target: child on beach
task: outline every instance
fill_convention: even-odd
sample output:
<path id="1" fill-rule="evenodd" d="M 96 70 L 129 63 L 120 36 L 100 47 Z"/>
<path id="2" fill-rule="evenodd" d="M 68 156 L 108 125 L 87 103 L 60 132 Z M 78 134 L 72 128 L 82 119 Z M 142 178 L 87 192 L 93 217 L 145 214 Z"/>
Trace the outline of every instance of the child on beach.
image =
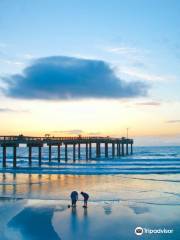
<path id="1" fill-rule="evenodd" d="M 87 208 L 87 204 L 89 197 L 89 195 L 87 193 L 83 192 L 81 192 L 82 197 L 83 195 L 84 201 L 84 206 L 82 207 Z"/>

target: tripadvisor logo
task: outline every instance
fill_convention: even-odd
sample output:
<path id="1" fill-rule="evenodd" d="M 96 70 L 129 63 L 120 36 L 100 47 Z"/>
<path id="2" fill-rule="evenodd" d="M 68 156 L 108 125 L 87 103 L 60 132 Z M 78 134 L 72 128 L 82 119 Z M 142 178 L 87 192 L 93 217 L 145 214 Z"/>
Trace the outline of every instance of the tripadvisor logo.
<path id="1" fill-rule="evenodd" d="M 140 236 L 141 235 L 143 234 L 143 228 L 141 227 L 136 227 L 135 230 L 135 234 Z"/>
<path id="2" fill-rule="evenodd" d="M 157 229 L 153 229 L 138 227 L 136 227 L 135 230 L 135 234 L 139 236 L 143 234 L 171 234 L 173 233 L 173 229 L 165 229 L 167 228 L 159 229 L 161 228 Z"/>

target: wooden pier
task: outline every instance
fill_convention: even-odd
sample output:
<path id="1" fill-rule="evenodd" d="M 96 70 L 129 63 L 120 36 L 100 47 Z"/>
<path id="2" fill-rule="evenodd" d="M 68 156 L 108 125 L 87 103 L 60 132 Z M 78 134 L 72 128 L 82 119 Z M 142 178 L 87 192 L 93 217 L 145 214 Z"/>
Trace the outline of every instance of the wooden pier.
<path id="1" fill-rule="evenodd" d="M 68 159 L 68 150 L 69 146 L 73 146 L 73 161 L 80 160 L 82 151 L 82 146 L 85 146 L 85 152 L 86 160 L 90 159 L 93 157 L 100 158 L 102 155 L 102 148 L 104 145 L 104 155 L 106 158 L 110 157 L 110 153 L 109 148 L 112 147 L 111 153 L 111 157 L 118 157 L 133 154 L 133 139 L 129 139 L 122 137 L 123 138 L 100 137 L 80 137 L 82 136 L 76 137 L 32 137 L 20 135 L 18 136 L 0 136 L 0 147 L 2 147 L 2 166 L 7 168 L 7 155 L 6 157 L 7 148 L 13 148 L 13 167 L 16 168 L 17 166 L 17 149 L 20 144 L 26 145 L 28 149 L 28 162 L 29 166 L 32 166 L 32 148 L 38 148 L 38 162 L 40 167 L 42 163 L 42 149 L 44 146 L 48 146 L 49 158 L 50 163 L 52 159 L 52 146 L 57 146 L 57 161 L 60 162 L 62 157 L 61 151 L 64 147 L 64 158 L 67 163 Z M 96 155 L 92 157 L 92 145 L 94 145 L 96 149 Z"/>

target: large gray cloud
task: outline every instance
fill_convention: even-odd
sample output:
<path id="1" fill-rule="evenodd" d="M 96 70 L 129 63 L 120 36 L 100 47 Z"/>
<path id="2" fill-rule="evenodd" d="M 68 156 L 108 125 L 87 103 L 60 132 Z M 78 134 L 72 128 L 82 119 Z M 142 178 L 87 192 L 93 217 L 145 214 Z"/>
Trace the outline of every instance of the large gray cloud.
<path id="1" fill-rule="evenodd" d="M 144 83 L 137 81 L 128 83 L 117 77 L 114 72 L 106 62 L 98 60 L 92 60 L 60 56 L 50 56 L 52 57 L 40 58 L 34 61 L 32 65 L 25 68 L 22 74 L 12 75 L 3 79 L 8 83 L 8 88 L 4 91 L 6 95 L 14 98 L 37 99 L 72 99 L 95 98 L 110 98 L 114 99 L 121 98 L 127 98 L 146 95 L 147 91 L 147 87 Z"/>

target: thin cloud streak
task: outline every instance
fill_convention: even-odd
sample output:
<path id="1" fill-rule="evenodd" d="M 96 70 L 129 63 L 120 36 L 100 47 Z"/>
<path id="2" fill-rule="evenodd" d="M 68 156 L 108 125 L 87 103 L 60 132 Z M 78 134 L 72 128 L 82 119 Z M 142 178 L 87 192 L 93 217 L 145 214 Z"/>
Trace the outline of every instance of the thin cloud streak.
<path id="1" fill-rule="evenodd" d="M 5 108 L 0 108 L 0 113 L 23 113 L 30 112 L 27 110 L 21 110 L 17 109 Z"/>
<path id="2" fill-rule="evenodd" d="M 176 120 L 171 120 L 165 122 L 167 123 L 171 123 L 169 124 L 173 123 L 172 124 L 176 123 L 180 123 L 180 119 L 174 119 Z"/>
<path id="3" fill-rule="evenodd" d="M 106 52 L 118 55 L 123 58 L 131 61 L 139 61 L 137 62 L 141 61 L 141 63 L 144 59 L 147 53 L 147 51 L 140 49 L 139 49 L 135 47 L 131 47 L 122 45 L 123 46 L 117 47 L 105 47 L 104 49 Z"/>
<path id="4" fill-rule="evenodd" d="M 138 102 L 140 103 L 136 103 L 136 105 L 143 106 L 159 106 L 162 104 L 159 102 Z"/>
<path id="5" fill-rule="evenodd" d="M 83 131 L 78 129 L 73 129 L 71 130 L 57 131 L 53 131 L 50 133 L 61 134 L 70 134 L 75 135 L 73 134 L 78 134 L 78 135 L 83 133 Z"/>
<path id="6" fill-rule="evenodd" d="M 94 136 L 101 135 L 101 132 L 86 132 L 80 129 L 73 129 L 71 130 L 62 130 L 52 131 L 50 132 L 56 134 L 60 134 L 75 135 L 83 135 Z"/>
<path id="7" fill-rule="evenodd" d="M 165 81 L 176 80 L 176 77 L 171 75 L 167 76 L 158 75 L 146 72 L 141 71 L 135 68 L 128 67 L 126 68 L 119 67 L 119 73 L 122 74 L 126 75 L 134 79 L 140 79 L 146 81 Z"/>
<path id="8" fill-rule="evenodd" d="M 23 66 L 26 64 L 24 62 L 12 60 L 6 59 L 0 59 L 0 62 L 5 64 L 12 65 Z"/>

